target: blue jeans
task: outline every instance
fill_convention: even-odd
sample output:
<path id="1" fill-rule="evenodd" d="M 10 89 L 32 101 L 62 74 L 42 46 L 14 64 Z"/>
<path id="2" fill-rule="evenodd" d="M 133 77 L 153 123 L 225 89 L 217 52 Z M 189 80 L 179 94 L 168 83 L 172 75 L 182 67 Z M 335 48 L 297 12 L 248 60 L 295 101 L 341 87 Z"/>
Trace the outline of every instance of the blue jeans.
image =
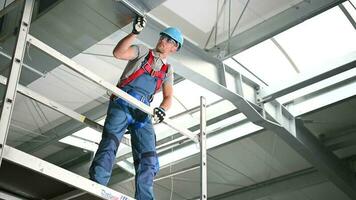
<path id="1" fill-rule="evenodd" d="M 107 185 L 111 175 L 113 166 L 115 163 L 116 155 L 119 144 L 127 127 L 130 131 L 131 137 L 131 143 L 134 162 L 136 174 L 135 179 L 136 192 L 135 193 L 135 198 L 139 200 L 147 200 L 154 199 L 153 188 L 153 182 L 154 176 L 159 172 L 159 165 L 155 147 L 156 143 L 155 133 L 150 119 L 142 128 L 136 129 L 130 129 L 127 119 L 127 114 L 120 104 L 110 101 L 106 119 L 104 126 L 103 135 L 89 171 L 90 179 L 103 185 Z M 134 118 L 136 117 L 129 113 Z"/>

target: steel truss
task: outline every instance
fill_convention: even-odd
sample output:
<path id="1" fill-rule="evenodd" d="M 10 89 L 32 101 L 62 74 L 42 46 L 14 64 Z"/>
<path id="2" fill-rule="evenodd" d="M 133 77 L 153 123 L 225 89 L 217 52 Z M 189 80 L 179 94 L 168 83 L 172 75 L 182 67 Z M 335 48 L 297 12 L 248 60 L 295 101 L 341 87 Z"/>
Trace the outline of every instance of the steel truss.
<path id="1" fill-rule="evenodd" d="M 331 182 L 352 199 L 356 199 L 355 182 L 351 172 L 335 155 L 323 148 L 321 144 L 312 135 L 296 117 L 290 110 L 294 107 L 293 103 L 286 106 L 275 100 L 275 98 L 285 95 L 312 84 L 321 82 L 341 74 L 341 76 L 338 81 L 325 86 L 325 87 L 348 80 L 354 80 L 356 73 L 354 69 L 356 55 L 351 55 L 350 59 L 344 65 L 340 65 L 333 69 L 293 83 L 285 87 L 273 89 L 260 87 L 258 84 L 244 77 L 238 72 L 236 72 L 236 85 L 237 91 L 232 91 L 227 88 L 225 78 L 227 71 L 218 69 L 220 80 L 213 80 L 192 69 L 183 62 L 178 62 L 177 58 L 173 56 L 172 63 L 178 66 L 176 72 L 180 75 L 219 95 L 233 103 L 251 122 L 274 132 L 278 135 L 291 147 L 304 158 L 310 162 L 318 170 L 328 177 Z M 21 70 L 24 50 L 27 42 L 35 46 L 49 55 L 60 61 L 68 67 L 84 76 L 90 80 L 126 100 L 130 103 L 148 114 L 153 114 L 153 109 L 138 101 L 124 92 L 99 77 L 34 37 L 28 34 L 29 22 L 33 5 L 33 0 L 26 0 L 26 3 L 17 45 L 12 64 L 12 68 L 4 101 L 0 124 L 0 153 L 4 154 L 4 158 L 11 160 L 16 160 L 20 157 L 26 158 L 24 162 L 17 163 L 31 168 L 31 164 L 25 161 L 39 162 L 42 163 L 43 161 L 12 148 L 5 145 L 8 128 L 15 99 L 19 75 Z M 204 164 L 204 153 L 206 156 L 204 113 L 205 102 L 202 99 L 201 130 L 200 137 L 187 130 L 181 128 L 168 119 L 164 123 L 182 133 L 187 137 L 195 142 L 201 142 L 201 163 Z M 185 46 L 182 50 L 182 54 L 186 55 L 192 53 L 198 57 L 198 63 L 211 65 L 217 68 L 220 66 L 218 61 L 200 52 L 202 51 L 187 41 Z M 206 168 L 201 167 L 202 181 L 201 199 L 206 195 Z M 253 96 L 257 96 L 257 99 L 248 95 L 243 92 L 246 83 L 255 89 Z M 165 27 L 151 19 L 153 23 L 152 30 L 160 30 Z M 90 181 L 93 187 L 100 187 L 100 186 Z M 103 196 L 96 191 L 94 195 Z M 355 85 L 355 81 L 351 81 L 351 85 Z M 80 188 L 81 184 L 73 186 Z M 61 176 L 56 178 L 63 181 Z M 345 72 L 348 75 L 342 76 Z M 47 166 L 47 162 L 42 164 Z M 86 190 L 89 188 L 81 188 Z M 47 175 L 55 177 L 45 173 Z"/>

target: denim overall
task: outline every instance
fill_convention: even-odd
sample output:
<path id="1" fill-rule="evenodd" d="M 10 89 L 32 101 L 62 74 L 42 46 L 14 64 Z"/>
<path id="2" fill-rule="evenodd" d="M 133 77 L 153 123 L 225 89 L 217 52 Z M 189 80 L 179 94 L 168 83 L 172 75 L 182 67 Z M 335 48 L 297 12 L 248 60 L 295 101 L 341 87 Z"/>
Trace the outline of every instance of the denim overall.
<path id="1" fill-rule="evenodd" d="M 110 101 L 104 126 L 102 138 L 89 171 L 90 179 L 103 185 L 107 185 L 111 175 L 113 166 L 115 162 L 116 155 L 119 144 L 124 134 L 126 129 L 128 129 L 131 135 L 131 143 L 135 169 L 136 173 L 135 178 L 135 184 L 136 188 L 135 197 L 138 200 L 149 200 L 154 199 L 153 188 L 153 180 L 159 169 L 158 158 L 156 152 L 156 141 L 155 134 L 151 120 L 152 117 L 130 105 L 120 98 L 117 98 Z M 148 73 L 144 73 L 123 88 L 122 89 L 139 100 L 148 105 L 150 97 L 155 93 L 157 78 L 152 76 Z M 138 127 L 136 122 L 143 122 Z"/>

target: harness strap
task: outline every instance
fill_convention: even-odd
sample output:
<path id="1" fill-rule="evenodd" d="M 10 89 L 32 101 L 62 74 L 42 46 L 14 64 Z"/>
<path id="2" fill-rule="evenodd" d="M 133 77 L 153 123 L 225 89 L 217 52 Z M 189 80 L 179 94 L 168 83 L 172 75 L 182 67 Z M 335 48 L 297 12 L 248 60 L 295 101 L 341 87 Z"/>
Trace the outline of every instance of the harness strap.
<path id="1" fill-rule="evenodd" d="M 162 85 L 163 80 L 165 76 L 168 71 L 168 66 L 169 66 L 168 64 L 164 64 L 161 68 L 161 70 L 159 72 L 160 76 L 157 80 L 155 91 L 155 93 L 159 91 Z"/>
<path id="2" fill-rule="evenodd" d="M 119 88 L 123 88 L 124 87 L 137 78 L 142 75 L 145 71 L 145 66 L 149 65 L 149 68 L 152 65 L 154 58 L 152 51 L 150 50 L 146 58 L 145 59 L 146 63 L 145 63 L 144 67 L 140 67 L 137 71 L 133 73 L 127 78 L 118 83 Z"/>
<path id="3" fill-rule="evenodd" d="M 118 85 L 119 88 L 123 88 L 124 87 L 137 78 L 146 72 L 152 76 L 152 77 L 156 77 L 157 79 L 155 90 L 155 93 L 158 92 L 161 87 L 163 81 L 168 71 L 169 64 L 163 64 L 160 70 L 161 71 L 157 71 L 153 70 L 152 65 L 154 60 L 153 51 L 151 50 L 149 50 L 149 52 L 145 60 L 147 60 L 146 63 L 135 72 L 131 74 L 128 78 L 122 80 Z"/>

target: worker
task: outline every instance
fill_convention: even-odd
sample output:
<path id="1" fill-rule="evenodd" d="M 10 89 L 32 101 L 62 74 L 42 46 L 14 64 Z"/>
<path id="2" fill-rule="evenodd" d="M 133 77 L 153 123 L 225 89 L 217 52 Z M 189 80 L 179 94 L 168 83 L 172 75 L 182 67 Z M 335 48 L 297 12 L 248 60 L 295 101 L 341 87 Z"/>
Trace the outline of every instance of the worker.
<path id="1" fill-rule="evenodd" d="M 102 138 L 89 171 L 90 179 L 103 185 L 107 185 L 111 175 L 113 166 L 115 163 L 117 150 L 126 128 L 131 135 L 131 143 L 135 169 L 135 198 L 139 200 L 147 200 L 154 199 L 153 186 L 153 180 L 159 169 L 159 165 L 156 150 L 156 139 L 152 121 L 152 117 L 126 102 L 125 100 L 112 95 L 109 105 L 103 131 Z M 113 51 L 114 57 L 121 60 L 129 60 L 125 68 L 117 86 L 124 91 L 149 106 L 155 93 L 162 91 L 163 99 L 159 107 L 155 107 L 153 111 L 153 118 L 156 123 L 161 123 L 166 115 L 165 112 L 171 107 L 173 95 L 173 69 L 167 62 L 167 57 L 178 51 L 183 46 L 183 36 L 178 28 L 170 27 L 163 30 L 156 45 L 155 49 L 150 49 L 143 45 L 132 44 L 144 28 L 146 24 L 146 18 L 139 16 L 133 22 L 133 27 L 132 32 L 118 42 Z"/>

